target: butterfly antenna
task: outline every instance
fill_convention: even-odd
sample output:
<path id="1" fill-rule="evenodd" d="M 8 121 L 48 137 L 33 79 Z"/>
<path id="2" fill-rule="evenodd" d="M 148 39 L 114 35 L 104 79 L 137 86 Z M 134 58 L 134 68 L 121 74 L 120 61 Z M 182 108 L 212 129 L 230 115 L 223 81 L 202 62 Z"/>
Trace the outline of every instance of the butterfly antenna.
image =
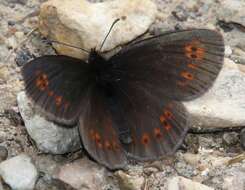
<path id="1" fill-rule="evenodd" d="M 104 39 L 100 48 L 100 52 L 103 46 L 111 31 L 114 26 L 120 19 L 119 18 L 115 20 L 112 24 L 105 38 Z"/>
<path id="2" fill-rule="evenodd" d="M 53 40 L 49 41 L 52 43 L 56 43 L 70 47 L 74 48 L 79 49 L 89 54 L 91 52 L 87 50 L 76 46 L 71 45 L 66 43 Z"/>

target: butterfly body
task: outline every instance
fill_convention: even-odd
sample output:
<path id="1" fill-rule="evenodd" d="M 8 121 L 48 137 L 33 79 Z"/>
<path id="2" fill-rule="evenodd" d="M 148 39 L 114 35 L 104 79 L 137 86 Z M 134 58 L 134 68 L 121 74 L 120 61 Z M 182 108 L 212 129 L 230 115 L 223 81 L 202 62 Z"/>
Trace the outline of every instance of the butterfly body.
<path id="1" fill-rule="evenodd" d="M 172 155 L 181 144 L 188 130 L 186 110 L 181 101 L 190 100 L 200 96 L 208 90 L 212 85 L 223 65 L 224 45 L 222 36 L 214 31 L 202 29 L 194 29 L 167 33 L 124 46 L 118 53 L 107 59 L 94 50 L 91 51 L 87 62 L 67 56 L 45 56 L 32 60 L 23 67 L 22 73 L 24 78 L 26 91 L 30 98 L 45 111 L 48 117 L 57 122 L 70 126 L 77 123 L 79 128 L 80 135 L 85 148 L 93 158 L 110 169 L 123 168 L 127 162 L 127 156 L 140 160 L 154 160 L 166 155 Z"/>

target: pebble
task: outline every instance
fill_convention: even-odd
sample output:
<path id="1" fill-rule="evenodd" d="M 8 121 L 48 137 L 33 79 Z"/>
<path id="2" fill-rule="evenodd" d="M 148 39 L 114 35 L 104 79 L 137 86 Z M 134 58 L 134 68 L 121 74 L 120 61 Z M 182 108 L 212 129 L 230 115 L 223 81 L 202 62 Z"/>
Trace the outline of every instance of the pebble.
<path id="1" fill-rule="evenodd" d="M 38 174 L 37 170 L 34 165 L 33 165 L 30 157 L 24 154 L 22 154 L 2 162 L 0 165 L 0 174 L 5 182 L 6 183 L 13 189 L 16 190 L 33 190 L 38 176 Z"/>
<path id="2" fill-rule="evenodd" d="M 227 145 L 234 145 L 238 143 L 239 139 L 239 134 L 235 132 L 231 132 L 229 133 L 224 133 L 222 139 L 223 137 L 223 142 Z"/>
<path id="3" fill-rule="evenodd" d="M 0 162 L 1 162 L 7 159 L 8 155 L 8 151 L 6 147 L 4 146 L 0 146 Z"/>
<path id="4" fill-rule="evenodd" d="M 168 180 L 167 189 L 168 190 L 214 190 L 214 188 L 210 187 L 207 186 L 197 182 L 191 180 L 180 176 L 175 177 L 171 178 Z"/>
<path id="5" fill-rule="evenodd" d="M 85 186 L 87 190 L 101 190 L 109 183 L 108 178 L 109 172 L 103 167 L 102 167 L 91 161 L 86 158 L 84 158 L 75 161 L 71 163 L 69 163 L 59 167 L 57 170 L 57 172 L 53 177 L 68 184 L 74 188 L 77 189 L 82 190 Z"/>
<path id="6" fill-rule="evenodd" d="M 142 189 L 144 181 L 144 177 L 140 176 L 133 176 L 126 173 L 122 171 L 118 171 L 116 174 L 118 181 L 120 189 L 131 190 L 137 190 Z"/>
<path id="7" fill-rule="evenodd" d="M 58 154 L 62 154 L 75 151 L 81 148 L 80 138 L 76 127 L 63 127 L 53 122 L 47 120 L 44 116 L 40 114 L 38 110 L 35 110 L 34 106 L 30 100 L 26 95 L 25 92 L 20 92 L 17 97 L 18 106 L 19 106 L 20 113 L 23 119 L 28 133 L 31 137 L 36 143 L 37 147 L 43 152 L 48 153 Z"/>

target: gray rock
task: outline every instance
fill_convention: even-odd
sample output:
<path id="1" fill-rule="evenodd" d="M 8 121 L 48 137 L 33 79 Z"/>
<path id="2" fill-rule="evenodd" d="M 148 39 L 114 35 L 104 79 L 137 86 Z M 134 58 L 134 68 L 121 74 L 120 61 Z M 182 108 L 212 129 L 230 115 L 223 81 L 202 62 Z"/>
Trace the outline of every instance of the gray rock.
<path id="1" fill-rule="evenodd" d="M 200 183 L 192 181 L 192 180 L 179 176 L 175 177 L 174 177 L 170 179 L 169 180 L 167 186 L 167 190 L 214 190 L 214 188 L 209 187 Z"/>
<path id="2" fill-rule="evenodd" d="M 104 189 L 104 187 L 110 183 L 107 177 L 109 172 L 103 167 L 100 166 L 92 162 L 86 158 L 81 159 L 77 160 L 76 161 L 72 163 L 66 164 L 58 168 L 57 172 L 54 176 L 54 178 L 64 182 L 68 184 L 74 188 L 78 190 L 84 190 L 82 189 L 93 190 L 100 190 Z"/>
<path id="3" fill-rule="evenodd" d="M 238 133 L 234 132 L 229 132 L 231 133 L 224 133 L 222 139 L 223 137 L 223 142 L 228 145 L 234 145 L 238 143 L 239 139 L 238 137 L 239 137 Z"/>
<path id="4" fill-rule="evenodd" d="M 245 128 L 241 130 L 240 137 L 240 142 L 243 149 L 245 150 Z"/>
<path id="5" fill-rule="evenodd" d="M 1 162 L 7 159 L 8 155 L 8 151 L 6 147 L 2 146 L 0 146 L 0 162 Z"/>
<path id="6" fill-rule="evenodd" d="M 209 91 L 199 98 L 188 102 L 184 102 L 190 114 L 190 126 L 195 127 L 213 128 L 218 127 L 224 128 L 227 127 L 239 127 L 245 125 L 245 84 L 245 73 L 239 70 L 238 66 L 234 62 L 229 59 L 225 59 L 225 63 L 218 77 L 213 86 Z"/>
<path id="7" fill-rule="evenodd" d="M 245 170 L 235 169 L 230 169 L 228 174 L 224 176 L 223 190 L 240 190 L 245 189 Z"/>
<path id="8" fill-rule="evenodd" d="M 102 51 L 107 51 L 112 49 L 119 45 L 132 40 L 145 32 L 154 21 L 157 13 L 156 5 L 151 0 L 133 0 L 135 1 L 128 0 L 120 1 L 122 0 L 107 1 L 100 3 L 92 3 L 85 0 L 66 0 L 62 1 L 56 0 L 51 0 L 41 5 L 40 16 L 40 30 L 42 34 L 50 39 L 66 43 L 90 50 L 91 48 L 95 48 L 99 50 L 101 45 L 113 22 L 118 18 L 122 18 L 114 27 L 104 45 Z M 87 56 L 83 51 L 54 43 L 53 45 L 60 54 L 64 54 L 80 58 L 83 58 Z"/>
<path id="9" fill-rule="evenodd" d="M 12 190 L 30 190 L 34 189 L 35 184 L 38 176 L 38 173 L 35 167 L 31 162 L 31 158 L 24 154 L 17 156 L 5 161 L 0 164 L 0 174 L 5 182 L 6 183 L 11 186 Z"/>
<path id="10" fill-rule="evenodd" d="M 45 153 L 62 154 L 74 151 L 80 149 L 80 141 L 78 132 L 77 128 L 66 127 L 62 127 L 50 121 L 46 120 L 44 116 L 38 115 L 37 111 L 34 107 L 32 103 L 28 98 L 24 92 L 20 92 L 17 97 L 18 104 L 20 112 L 25 124 L 26 130 L 27 128 L 28 133 L 31 137 L 36 143 L 38 148 Z"/>

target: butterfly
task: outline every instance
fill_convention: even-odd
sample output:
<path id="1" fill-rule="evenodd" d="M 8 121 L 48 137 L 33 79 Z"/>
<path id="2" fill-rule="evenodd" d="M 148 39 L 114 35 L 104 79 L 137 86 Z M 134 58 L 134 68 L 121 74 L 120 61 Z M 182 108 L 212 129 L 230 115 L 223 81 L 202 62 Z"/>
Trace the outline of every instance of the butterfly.
<path id="1" fill-rule="evenodd" d="M 224 41 L 222 35 L 215 31 L 204 29 L 191 29 L 165 33 L 125 45 L 118 53 L 107 59 L 94 49 L 90 51 L 87 61 L 63 55 L 49 55 L 36 58 L 23 66 L 22 72 L 27 95 L 38 105 L 42 108 L 53 121 L 71 126 L 77 123 L 82 142 L 86 150 L 96 161 L 110 169 L 124 168 L 129 157 L 141 161 L 158 159 L 164 156 L 174 154 L 182 143 L 188 130 L 187 112 L 181 101 L 191 100 L 204 94 L 211 86 L 222 68 L 224 56 Z"/>

